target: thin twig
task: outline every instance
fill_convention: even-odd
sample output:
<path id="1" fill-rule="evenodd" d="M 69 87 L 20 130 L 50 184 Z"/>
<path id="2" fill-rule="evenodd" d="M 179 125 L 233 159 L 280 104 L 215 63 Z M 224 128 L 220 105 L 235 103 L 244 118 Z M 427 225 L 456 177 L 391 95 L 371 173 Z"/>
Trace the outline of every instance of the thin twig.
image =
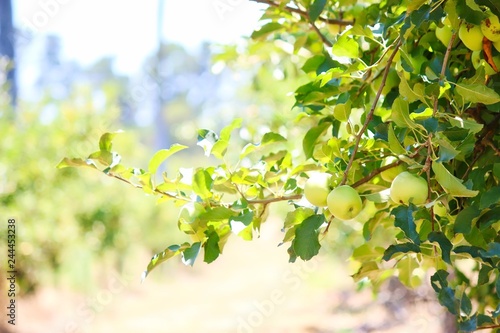
<path id="1" fill-rule="evenodd" d="M 308 12 L 295 7 L 287 6 L 281 7 L 280 4 L 274 2 L 270 0 L 250 0 L 252 1 L 269 5 L 269 6 L 278 8 L 287 11 L 291 13 L 296 13 L 298 14 L 307 21 L 308 21 L 312 28 L 321 39 L 323 43 L 329 47 L 333 46 L 332 42 L 328 40 L 324 34 L 320 30 L 316 25 L 314 21 L 312 21 Z M 343 26 L 354 24 L 354 21 L 349 21 L 330 19 L 325 18 L 321 17 L 318 17 L 318 20 L 325 22 L 329 24 L 335 24 Z"/>
<path id="2" fill-rule="evenodd" d="M 317 20 L 324 22 L 328 24 L 344 26 L 351 25 L 352 25 L 356 22 L 353 20 L 349 20 L 333 19 L 325 18 L 320 16 Z M 289 12 L 296 13 L 305 18 L 309 21 L 309 13 L 298 8 L 293 7 L 289 6 L 286 6 L 281 9 L 283 9 Z M 270 0 L 249 0 L 254 2 L 266 4 L 272 7 L 281 8 L 281 7 L 280 4 Z"/>
<path id="3" fill-rule="evenodd" d="M 402 164 L 404 162 L 400 160 L 397 161 L 392 163 L 374 170 L 369 173 L 368 175 L 352 184 L 351 187 L 357 187 L 363 184 L 368 182 L 376 176 L 384 171 L 398 166 Z"/>
<path id="4" fill-rule="evenodd" d="M 350 168 L 351 168 L 359 148 L 360 143 L 363 135 L 367 129 L 370 123 L 373 118 L 375 110 L 386 82 L 389 71 L 391 68 L 390 64 L 384 69 L 382 80 L 374 101 L 368 114 L 367 115 L 363 126 L 359 133 L 356 135 L 355 146 L 345 171 L 342 181 L 340 185 L 346 184 Z M 399 50 L 402 43 L 401 39 L 399 39 L 393 51 L 388 60 L 388 64 L 392 63 L 392 61 Z"/>
<path id="5" fill-rule="evenodd" d="M 285 201 L 294 200 L 298 200 L 302 198 L 302 195 L 293 195 L 291 196 L 285 196 L 269 198 L 265 199 L 261 199 L 247 200 L 247 203 L 252 204 L 267 204 L 275 202 Z"/>

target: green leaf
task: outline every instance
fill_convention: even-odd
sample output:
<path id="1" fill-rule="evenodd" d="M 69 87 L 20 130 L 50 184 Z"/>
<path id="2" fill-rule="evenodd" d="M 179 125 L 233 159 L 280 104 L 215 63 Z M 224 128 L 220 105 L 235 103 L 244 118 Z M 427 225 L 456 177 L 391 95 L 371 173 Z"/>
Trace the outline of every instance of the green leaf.
<path id="1" fill-rule="evenodd" d="M 417 129 L 417 128 L 421 129 L 425 131 L 424 127 L 416 123 L 410 118 L 409 113 L 409 105 L 408 101 L 404 100 L 400 97 L 397 97 L 394 101 L 392 105 L 392 111 L 391 115 L 392 119 L 398 127 L 405 128 Z"/>
<path id="2" fill-rule="evenodd" d="M 452 244 L 449 240 L 442 232 L 438 232 L 434 231 L 429 234 L 428 239 L 431 242 L 437 242 L 439 245 L 441 249 L 442 255 L 443 260 L 447 263 L 451 265 L 451 258 L 450 256 L 453 245 Z"/>
<path id="3" fill-rule="evenodd" d="M 143 273 L 142 278 L 142 282 L 152 270 L 162 263 L 166 261 L 179 254 L 192 246 L 187 242 L 180 245 L 173 245 L 168 247 L 163 251 L 154 255 L 151 260 L 146 269 Z"/>
<path id="4" fill-rule="evenodd" d="M 327 123 L 324 123 L 316 127 L 313 127 L 309 129 L 304 138 L 302 144 L 304 153 L 307 159 L 312 157 L 316 143 L 317 139 L 325 132 L 327 128 L 329 128 L 331 124 Z"/>
<path id="5" fill-rule="evenodd" d="M 389 124 L 388 136 L 389 146 L 389 147 L 394 154 L 404 154 L 407 152 L 406 151 L 403 147 L 395 134 L 392 124 Z"/>
<path id="6" fill-rule="evenodd" d="M 498 297 L 500 298 L 500 273 L 498 273 L 497 276 L 496 283 L 495 281 L 495 286 L 496 292 Z"/>
<path id="7" fill-rule="evenodd" d="M 476 331 L 477 327 L 477 317 L 475 314 L 474 316 L 458 322 L 458 328 L 460 332 L 472 332 Z"/>
<path id="8" fill-rule="evenodd" d="M 118 134 L 122 133 L 124 131 L 118 130 L 120 131 L 104 133 L 100 138 L 99 143 L 99 149 L 102 151 L 106 151 L 110 152 L 112 148 L 112 141 L 114 137 Z"/>
<path id="9" fill-rule="evenodd" d="M 411 23 L 418 27 L 422 25 L 424 22 L 428 21 L 429 15 L 431 11 L 431 7 L 428 5 L 422 5 L 419 9 L 411 12 L 410 17 Z M 415 0 L 411 2 L 417 2 Z M 418 1 L 421 2 L 423 1 Z"/>
<path id="10" fill-rule="evenodd" d="M 355 58 L 359 57 L 359 46 L 357 42 L 346 33 L 341 35 L 338 39 L 334 44 L 332 48 L 332 54 L 338 57 L 342 57 Z"/>
<path id="11" fill-rule="evenodd" d="M 273 32 L 282 28 L 284 27 L 279 23 L 275 22 L 270 22 L 261 27 L 260 29 L 253 32 L 251 36 L 252 39 L 257 39 L 262 38 Z"/>
<path id="12" fill-rule="evenodd" d="M 391 245 L 385 250 L 382 260 L 386 261 L 390 260 L 395 254 L 406 253 L 412 252 L 413 253 L 420 253 L 421 251 L 420 247 L 417 245 L 413 243 L 404 243 L 402 244 Z"/>
<path id="13" fill-rule="evenodd" d="M 219 246 L 219 245 L 220 238 L 217 232 L 213 230 L 208 230 L 204 233 L 206 234 L 208 238 L 205 244 L 204 245 L 204 262 L 209 263 L 210 263 L 217 259 L 221 252 Z"/>
<path id="14" fill-rule="evenodd" d="M 403 71 L 399 71 L 398 74 L 400 78 L 399 89 L 399 93 L 410 103 L 412 103 L 418 100 L 425 100 L 425 98 L 424 97 L 419 95 L 409 86 L 408 82 L 405 77 Z"/>
<path id="15" fill-rule="evenodd" d="M 482 5 L 488 7 L 491 11 L 494 14 L 499 17 L 500 17 L 500 2 L 499 2 L 496 0 L 475 0 L 475 1 L 478 5 Z"/>
<path id="16" fill-rule="evenodd" d="M 451 174 L 442 163 L 438 162 L 434 162 L 432 165 L 432 169 L 435 174 L 435 178 L 444 190 L 451 195 L 455 197 L 474 197 L 480 192 L 467 189 L 460 180 Z"/>
<path id="17" fill-rule="evenodd" d="M 246 229 L 252 223 L 254 216 L 254 212 L 249 209 L 245 209 L 245 210 L 241 212 L 238 216 L 230 216 L 229 220 L 229 224 L 232 232 L 238 235 Z M 240 236 L 245 236 L 244 239 L 249 240 L 251 240 L 251 227 L 250 229 L 250 234 L 246 233 L 244 233 Z M 245 238 L 250 236 L 250 239 Z"/>
<path id="18" fill-rule="evenodd" d="M 157 151 L 150 160 L 149 163 L 148 168 L 149 172 L 153 175 L 156 174 L 157 171 L 160 165 L 169 157 L 177 152 L 178 152 L 187 148 L 189 147 L 177 144 L 173 144 L 169 149 L 165 149 Z"/>
<path id="19" fill-rule="evenodd" d="M 489 242 L 487 251 L 481 250 L 480 249 L 480 254 L 484 257 L 488 258 L 499 257 L 500 259 L 500 243 L 494 242 L 495 243 L 490 243 Z"/>
<path id="20" fill-rule="evenodd" d="M 395 208 L 391 211 L 391 215 L 395 216 L 395 226 L 403 230 L 406 236 L 413 241 L 416 245 L 420 245 L 420 239 L 416 229 L 416 225 L 414 221 L 413 213 L 416 207 L 413 205 L 408 206 L 402 205 Z"/>
<path id="21" fill-rule="evenodd" d="M 295 232 L 295 237 L 292 243 L 293 252 L 299 257 L 303 260 L 309 260 L 319 253 L 319 250 L 321 246 L 318 239 L 319 229 L 325 221 L 325 217 L 322 213 L 317 215 L 314 215 L 307 218 L 298 226 Z"/>
<path id="22" fill-rule="evenodd" d="M 439 303 L 447 308 L 449 312 L 455 315 L 457 314 L 458 300 L 455 298 L 453 290 L 449 287 L 445 287 L 439 291 L 438 296 Z"/>
<path id="23" fill-rule="evenodd" d="M 492 89 L 488 87 L 483 84 L 472 84 L 456 83 L 456 91 L 465 101 L 475 103 L 480 103 L 488 105 L 500 102 L 500 95 Z"/>
<path id="24" fill-rule="evenodd" d="M 472 312 L 472 305 L 470 300 L 466 293 L 463 293 L 461 298 L 460 301 L 460 308 L 464 314 L 465 313 L 468 316 L 470 316 Z"/>
<path id="25" fill-rule="evenodd" d="M 314 214 L 314 210 L 310 208 L 302 207 L 300 207 L 296 209 L 287 213 L 284 224 L 284 228 L 288 229 L 289 228 L 293 227 L 295 225 L 299 224 Z"/>
<path id="26" fill-rule="evenodd" d="M 479 25 L 484 17 L 485 19 L 485 15 L 480 9 L 477 5 L 481 0 L 477 1 L 463 0 L 457 0 L 457 12 L 461 18 L 462 18 L 467 22 L 477 25 Z"/>
<path id="27" fill-rule="evenodd" d="M 324 55 L 314 55 L 306 61 L 302 67 L 302 69 L 305 73 L 316 72 L 319 67 L 324 63 L 326 59 Z"/>
<path id="28" fill-rule="evenodd" d="M 119 155 L 113 153 L 109 151 L 102 150 L 93 153 L 88 156 L 88 159 L 91 160 L 97 161 L 102 164 L 106 166 L 112 166 L 118 164 L 120 159 Z M 116 161 L 115 159 L 116 156 Z"/>
<path id="29" fill-rule="evenodd" d="M 98 169 L 97 168 L 95 164 L 92 160 L 86 159 L 88 160 L 79 159 L 81 158 L 64 158 L 56 167 L 60 169 L 62 168 L 73 167 L 89 167 L 94 169 Z"/>
<path id="30" fill-rule="evenodd" d="M 221 131 L 218 141 L 214 143 L 212 147 L 211 152 L 216 158 L 223 159 L 228 147 L 231 136 L 231 132 L 236 129 L 241 127 L 242 122 L 242 118 L 235 118 L 231 124 L 223 128 Z"/>
<path id="31" fill-rule="evenodd" d="M 213 194 L 211 190 L 212 188 L 213 181 L 210 174 L 204 169 L 199 169 L 193 176 L 192 184 L 193 190 L 200 198 L 204 199 L 211 198 Z"/>
<path id="32" fill-rule="evenodd" d="M 384 249 L 381 247 L 373 247 L 366 243 L 362 245 L 353 250 L 352 258 L 356 260 L 361 262 L 365 262 L 373 260 L 378 260 L 382 257 L 384 253 Z"/>
<path id="33" fill-rule="evenodd" d="M 327 0 L 315 0 L 311 5 L 309 9 L 309 18 L 311 22 L 313 22 L 317 20 L 324 8 L 327 2 Z"/>
<path id="34" fill-rule="evenodd" d="M 197 242 L 192 244 L 190 248 L 185 249 L 182 253 L 182 262 L 186 265 L 193 266 L 200 251 L 201 247 L 201 242 Z"/>
<path id="35" fill-rule="evenodd" d="M 241 154 L 240 155 L 240 159 L 248 155 L 253 152 L 259 148 L 262 148 L 272 144 L 281 142 L 285 142 L 288 141 L 284 137 L 277 133 L 269 132 L 265 134 L 264 135 L 261 142 L 257 144 L 253 144 L 251 143 L 246 145 L 243 149 Z"/>
<path id="36" fill-rule="evenodd" d="M 217 134 L 211 130 L 203 129 L 199 130 L 198 131 L 198 140 L 197 145 L 203 148 L 206 156 L 209 156 L 211 152 L 213 147 L 219 139 L 219 138 Z"/>
<path id="37" fill-rule="evenodd" d="M 500 186 L 496 186 L 491 188 L 487 191 L 482 194 L 481 197 L 479 209 L 481 209 L 482 210 L 500 202 Z"/>
<path id="38" fill-rule="evenodd" d="M 464 209 L 457 215 L 454 226 L 454 230 L 456 233 L 469 234 L 472 228 L 473 220 L 479 216 L 481 212 L 477 207 L 473 206 L 469 206 Z"/>
<path id="39" fill-rule="evenodd" d="M 449 273 L 444 270 L 437 270 L 431 278 L 431 285 L 435 291 L 437 293 L 448 286 L 447 276 L 448 278 Z"/>
<path id="40" fill-rule="evenodd" d="M 413 271 L 420 266 L 416 259 L 411 256 L 407 256 L 402 259 L 397 263 L 396 267 L 398 270 L 398 278 L 403 284 L 409 288 L 413 288 L 418 286 L 420 284 L 420 280 L 417 276 L 413 274 Z"/>
<path id="41" fill-rule="evenodd" d="M 453 147 L 450 142 L 444 139 L 439 139 L 435 141 L 438 144 L 439 148 L 439 158 L 436 162 L 448 162 L 457 156 L 460 152 Z"/>

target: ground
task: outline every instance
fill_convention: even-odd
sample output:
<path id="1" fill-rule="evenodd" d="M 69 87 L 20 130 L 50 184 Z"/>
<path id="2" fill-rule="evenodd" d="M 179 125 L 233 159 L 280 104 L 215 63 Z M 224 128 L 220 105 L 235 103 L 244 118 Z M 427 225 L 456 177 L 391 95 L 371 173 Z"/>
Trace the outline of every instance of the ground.
<path id="1" fill-rule="evenodd" d="M 356 286 L 350 277 L 345 262 L 348 258 L 335 259 L 327 255 L 321 255 L 310 262 L 289 264 L 285 247 L 276 247 L 281 237 L 276 224 L 264 227 L 261 237 L 253 242 L 245 242 L 238 239 L 230 240 L 223 255 L 211 266 L 198 261 L 193 268 L 185 267 L 175 260 L 154 271 L 141 285 L 139 275 L 150 254 L 144 253 L 145 263 L 138 260 L 137 267 L 126 274 L 109 273 L 101 284 L 101 288 L 87 294 L 77 293 L 59 288 L 43 288 L 35 295 L 20 299 L 15 333 L 134 333 L 138 332 L 161 333 L 199 332 L 210 333 L 335 333 L 387 332 L 438 333 L 453 331 L 442 327 L 443 310 L 433 299 L 434 295 L 424 288 L 418 292 L 408 292 L 395 282 L 389 284 L 376 300 L 368 289 L 357 293 Z"/>

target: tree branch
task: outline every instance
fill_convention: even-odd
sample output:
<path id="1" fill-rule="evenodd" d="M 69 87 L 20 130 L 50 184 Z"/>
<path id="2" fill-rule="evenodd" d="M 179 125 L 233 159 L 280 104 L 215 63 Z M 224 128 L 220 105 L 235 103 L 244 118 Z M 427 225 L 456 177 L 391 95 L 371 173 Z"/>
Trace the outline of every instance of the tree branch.
<path id="1" fill-rule="evenodd" d="M 386 82 L 389 71 L 391 68 L 390 64 L 399 50 L 402 43 L 401 39 L 398 39 L 398 41 L 393 52 L 391 54 L 388 60 L 388 64 L 384 70 L 382 80 L 374 101 L 368 114 L 367 115 L 363 126 L 359 133 L 356 136 L 355 145 L 340 185 L 346 184 L 348 176 L 349 171 L 354 161 L 356 155 L 359 149 L 359 145 L 363 135 L 367 129 L 370 123 L 373 118 L 375 110 Z"/>
<path id="2" fill-rule="evenodd" d="M 328 24 L 344 26 L 352 25 L 356 22 L 353 20 L 349 20 L 333 19 L 325 18 L 320 16 L 317 20 L 324 22 Z M 302 17 L 310 21 L 309 13 L 298 8 L 287 6 L 281 8 L 289 12 L 298 14 Z M 270 0 L 249 0 L 257 3 L 261 3 L 269 5 L 269 6 L 281 9 L 280 4 Z"/>
<path id="3" fill-rule="evenodd" d="M 404 162 L 400 160 L 397 161 L 392 163 L 374 170 L 369 173 L 368 175 L 352 184 L 351 187 L 355 188 L 363 184 L 368 182 L 376 176 L 386 170 L 396 167 Z"/>
<path id="4" fill-rule="evenodd" d="M 275 197 L 266 199 L 262 199 L 248 200 L 246 201 L 250 204 L 267 204 L 275 202 L 285 201 L 294 200 L 298 200 L 302 198 L 302 195 L 293 195 L 291 196 L 287 196 Z"/>
<path id="5" fill-rule="evenodd" d="M 267 4 L 271 7 L 276 7 L 274 8 L 282 9 L 288 12 L 298 14 L 307 21 L 308 21 L 312 28 L 317 34 L 321 39 L 323 43 L 329 47 L 332 47 L 333 45 L 319 29 L 316 25 L 314 21 L 312 21 L 308 12 L 295 7 L 287 6 L 281 7 L 280 4 L 270 0 L 249 0 L 259 3 Z M 325 18 L 320 16 L 318 20 L 329 24 L 333 24 L 343 26 L 351 25 L 354 24 L 354 21 L 349 21 Z"/>

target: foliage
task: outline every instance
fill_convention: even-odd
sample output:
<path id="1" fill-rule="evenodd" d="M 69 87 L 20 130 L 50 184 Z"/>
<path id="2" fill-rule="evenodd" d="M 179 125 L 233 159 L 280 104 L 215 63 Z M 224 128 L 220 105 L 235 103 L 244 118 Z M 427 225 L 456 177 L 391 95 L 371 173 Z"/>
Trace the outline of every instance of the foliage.
<path id="1" fill-rule="evenodd" d="M 169 237 L 168 206 L 158 206 L 139 193 L 123 192 L 123 184 L 95 179 L 92 174 L 84 174 L 76 178 L 76 170 L 67 169 L 62 171 L 55 168 L 56 161 L 69 154 L 79 156 L 90 149 L 95 135 L 116 126 L 117 108 L 107 104 L 100 107 L 93 105 L 92 100 L 80 94 L 78 98 L 59 103 L 49 99 L 39 104 L 20 104 L 15 123 L 3 117 L 0 121 L 0 129 L 3 135 L 0 144 L 0 203 L 4 217 L 15 218 L 17 222 L 17 238 L 16 259 L 17 280 L 23 293 L 33 292 L 41 285 L 55 285 L 80 289 L 97 287 L 92 282 L 108 275 L 107 269 L 124 270 L 130 269 L 129 258 L 147 245 L 146 251 L 158 249 L 167 236 L 173 243 L 182 237 Z M 116 141 L 121 150 L 130 154 L 134 161 L 142 161 L 147 155 L 148 149 L 137 143 L 138 137 L 130 132 Z M 107 100 L 113 100 L 107 89 L 102 88 Z M 156 233 L 144 232 L 145 228 L 161 231 Z M 96 270 L 99 264 L 107 271 Z"/>
<path id="2" fill-rule="evenodd" d="M 473 64 L 472 53 L 457 37 L 460 24 L 480 24 L 487 16 L 484 11 L 488 8 L 493 14 L 500 15 L 500 9 L 494 2 L 454 0 L 444 1 L 332 1 L 320 0 L 280 1 L 254 0 L 268 5 L 262 17 L 262 26 L 252 34 L 253 42 L 247 46 L 260 58 L 265 44 L 279 46 L 302 72 L 304 81 L 295 91 L 294 120 L 285 122 L 278 130 L 265 132 L 258 141 L 247 142 L 235 158 L 231 145 L 233 132 L 245 133 L 246 123 L 236 118 L 218 134 L 208 128 L 198 131 L 199 143 L 208 157 L 219 160 L 215 165 L 182 170 L 174 176 L 163 173 L 159 182 L 156 176 L 158 166 L 169 156 L 186 147 L 177 145 L 155 154 L 146 169 L 124 167 L 111 147 L 112 134 L 103 134 L 97 152 L 84 159 L 64 159 L 59 166 L 81 166 L 96 169 L 159 197 L 161 201 L 173 201 L 182 207 L 177 224 L 179 229 L 191 237 L 191 243 L 170 246 L 152 258 L 145 275 L 167 259 L 180 255 L 185 263 L 192 265 L 199 254 L 208 264 L 219 257 L 228 238 L 234 234 L 248 241 L 258 235 L 271 203 L 289 201 L 290 209 L 284 218 L 284 240 L 292 262 L 299 258 L 307 261 L 319 252 L 323 235 L 347 224 L 362 224 L 362 242 L 353 250 L 352 257 L 359 262 L 359 271 L 353 276 L 356 281 L 370 280 L 375 290 L 389 277 L 395 275 L 408 287 L 416 287 L 428 276 L 440 303 L 456 316 L 460 330 L 471 331 L 488 327 L 499 327 L 500 305 L 500 114 L 499 76 L 493 59 L 499 54 L 491 40 L 484 38 L 480 65 Z M 332 187 L 346 184 L 356 188 L 363 198 L 364 210 L 349 222 L 337 220 L 328 210 L 311 206 L 302 196 L 304 183 L 310 172 L 329 172 L 332 176 Z M 403 165 L 412 173 L 425 177 L 428 187 L 427 203 L 419 205 L 397 203 L 389 198 L 390 183 L 380 177 L 380 172 Z M 445 45 L 436 35 L 436 29 L 448 24 L 453 33 Z M 387 156 L 397 157 L 397 161 L 387 165 L 381 164 Z M 462 269 L 465 260 L 474 262 L 473 269 Z"/>

